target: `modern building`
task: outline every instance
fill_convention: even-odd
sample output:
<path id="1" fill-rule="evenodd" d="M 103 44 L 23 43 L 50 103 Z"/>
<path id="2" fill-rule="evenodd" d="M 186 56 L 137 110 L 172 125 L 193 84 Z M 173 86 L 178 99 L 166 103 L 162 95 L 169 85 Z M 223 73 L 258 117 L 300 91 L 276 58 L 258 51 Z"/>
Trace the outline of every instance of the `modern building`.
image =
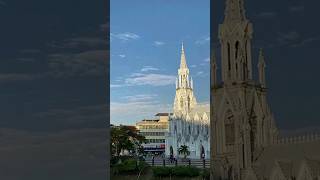
<path id="1" fill-rule="evenodd" d="M 190 152 L 189 158 L 193 159 L 210 158 L 210 110 L 209 105 L 202 105 L 198 104 L 193 90 L 193 81 L 190 75 L 189 69 L 187 65 L 184 48 L 182 43 L 180 64 L 180 68 L 178 70 L 178 76 L 176 80 L 176 90 L 175 97 L 174 101 L 173 114 L 169 119 L 169 131 L 166 135 L 166 156 L 170 157 L 171 155 L 175 157 L 179 157 L 180 156 L 178 152 L 179 148 L 183 145 L 187 146 Z"/>
<path id="2" fill-rule="evenodd" d="M 211 106 L 211 179 L 254 180 L 260 180 L 275 179 L 279 180 L 296 179 L 305 179 L 309 180 L 320 179 L 320 139 L 318 135 L 305 135 L 297 137 L 280 137 L 276 125 L 271 109 L 267 102 L 267 88 L 265 74 L 266 61 L 263 52 L 261 49 L 257 61 L 257 69 L 252 67 L 253 57 L 251 51 L 251 43 L 253 31 L 252 23 L 245 17 L 244 0 L 226 0 L 225 17 L 223 22 L 219 27 L 219 36 L 221 47 L 221 80 L 217 78 L 217 65 L 215 57 L 211 57 L 211 95 L 213 100 Z M 258 79 L 253 78 L 253 71 L 258 71 Z"/>
<path id="3" fill-rule="evenodd" d="M 147 143 L 141 145 L 144 147 L 144 151 L 147 153 L 152 154 L 156 154 L 160 155 L 164 153 L 165 151 L 165 135 L 168 131 L 168 121 L 170 114 L 171 113 L 159 113 L 155 115 L 158 118 L 154 119 L 145 119 L 141 121 L 136 123 L 136 127 L 141 135 L 145 136 Z"/>

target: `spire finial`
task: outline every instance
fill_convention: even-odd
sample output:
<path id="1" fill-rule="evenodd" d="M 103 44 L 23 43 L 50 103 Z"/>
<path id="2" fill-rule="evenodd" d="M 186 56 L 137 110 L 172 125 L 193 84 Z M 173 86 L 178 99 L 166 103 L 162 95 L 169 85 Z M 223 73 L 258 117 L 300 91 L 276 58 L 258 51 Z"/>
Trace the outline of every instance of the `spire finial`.
<path id="1" fill-rule="evenodd" d="M 181 47 L 181 51 L 184 52 L 184 42 L 182 40 Z"/>
<path id="2" fill-rule="evenodd" d="M 264 53 L 262 48 L 260 48 L 259 53 L 259 60 L 258 65 L 264 65 L 265 63 Z"/>
<path id="3" fill-rule="evenodd" d="M 260 48 L 259 51 L 260 55 L 263 55 L 263 48 Z"/>
<path id="4" fill-rule="evenodd" d="M 187 69 L 188 68 L 186 62 L 185 53 L 184 48 L 184 44 L 182 40 L 181 58 L 180 68 L 182 69 L 185 68 Z"/>

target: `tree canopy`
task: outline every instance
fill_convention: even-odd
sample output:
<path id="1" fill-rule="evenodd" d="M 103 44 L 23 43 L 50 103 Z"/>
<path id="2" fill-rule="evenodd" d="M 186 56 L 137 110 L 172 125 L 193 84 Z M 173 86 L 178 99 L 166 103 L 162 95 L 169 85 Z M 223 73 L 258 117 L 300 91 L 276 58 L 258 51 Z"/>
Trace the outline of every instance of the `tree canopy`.
<path id="1" fill-rule="evenodd" d="M 127 150 L 131 153 L 135 153 L 136 151 L 137 150 L 141 152 L 141 144 L 145 142 L 146 141 L 144 136 L 143 136 L 138 133 L 139 131 L 136 127 L 132 126 L 125 126 L 119 125 L 121 126 L 117 126 L 111 127 L 111 149 L 112 155 L 114 155 L 119 156 L 122 150 Z"/>

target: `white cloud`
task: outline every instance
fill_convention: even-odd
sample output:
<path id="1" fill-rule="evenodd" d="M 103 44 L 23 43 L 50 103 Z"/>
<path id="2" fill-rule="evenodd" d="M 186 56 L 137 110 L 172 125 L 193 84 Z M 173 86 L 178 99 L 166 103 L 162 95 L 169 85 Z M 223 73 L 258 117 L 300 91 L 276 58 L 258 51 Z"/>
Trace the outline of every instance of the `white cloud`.
<path id="1" fill-rule="evenodd" d="M 127 100 L 127 101 L 132 103 L 135 102 L 144 102 L 153 100 L 159 95 L 153 94 L 138 94 L 140 95 L 125 96 L 121 98 L 126 100 Z"/>
<path id="2" fill-rule="evenodd" d="M 141 72 L 156 71 L 160 70 L 159 69 L 151 66 L 145 66 L 141 69 Z"/>
<path id="3" fill-rule="evenodd" d="M 155 41 L 154 44 L 156 46 L 161 46 L 165 44 L 164 42 L 160 41 Z"/>
<path id="4" fill-rule="evenodd" d="M 210 42 L 210 36 L 205 36 L 207 37 L 203 37 L 196 41 L 195 44 L 200 45 L 202 45 Z"/>
<path id="5" fill-rule="evenodd" d="M 196 76 L 199 76 L 204 74 L 204 72 L 202 71 L 198 71 L 200 72 L 197 72 Z"/>
<path id="6" fill-rule="evenodd" d="M 21 81 L 28 81 L 33 80 L 37 78 L 40 78 L 41 76 L 42 75 L 26 74 L 12 73 L 8 73 L 6 74 L 0 74 L 0 83 L 4 82 Z"/>
<path id="7" fill-rule="evenodd" d="M 133 73 L 129 76 L 132 77 L 143 76 L 145 74 L 141 73 Z"/>
<path id="8" fill-rule="evenodd" d="M 289 11 L 292 12 L 301 12 L 305 10 L 305 7 L 303 6 L 291 6 L 293 7 L 289 7 Z"/>
<path id="9" fill-rule="evenodd" d="M 6 2 L 2 0 L 0 0 L 0 6 L 6 6 Z"/>
<path id="10" fill-rule="evenodd" d="M 195 75 L 194 77 L 198 77 L 203 78 L 208 76 L 209 74 L 209 72 L 202 71 L 198 71 Z"/>
<path id="11" fill-rule="evenodd" d="M 135 75 L 133 75 L 129 78 L 126 79 L 125 82 L 128 85 L 143 85 L 160 86 L 165 86 L 173 84 L 175 84 L 176 77 L 171 75 L 157 74 L 149 74 L 135 73 Z"/>
<path id="12" fill-rule="evenodd" d="M 163 74 L 147 73 L 144 72 L 150 71 L 153 70 L 157 70 L 157 68 L 153 68 L 150 66 L 148 67 L 140 69 L 142 70 L 140 71 L 145 73 L 134 73 L 130 74 L 128 77 L 123 80 L 120 80 L 118 79 L 116 84 L 111 84 L 110 87 L 113 88 L 125 87 L 132 86 L 140 86 L 144 85 L 155 86 L 165 86 L 175 84 L 176 78 L 176 76 Z M 122 83 L 118 82 L 121 81 L 122 81 Z"/>
<path id="13" fill-rule="evenodd" d="M 110 34 L 111 36 L 111 38 L 116 38 L 123 41 L 136 40 L 140 38 L 140 36 L 134 33 L 128 32 L 124 33 L 120 33 L 116 34 L 112 33 Z"/>
<path id="14" fill-rule="evenodd" d="M 126 96 L 122 98 L 126 101 L 122 102 L 111 102 L 110 105 L 111 122 L 115 124 L 135 124 L 136 122 L 141 120 L 145 118 L 150 118 L 155 119 L 154 115 L 159 112 L 168 112 L 172 109 L 172 105 L 170 104 L 161 104 L 156 98 L 159 96 L 155 94 L 137 94 L 139 95 Z M 129 119 L 132 122 L 128 122 Z M 123 121 L 126 120 L 125 122 Z"/>
<path id="15" fill-rule="evenodd" d="M 191 65 L 190 67 L 192 68 L 196 68 L 198 66 L 196 65 Z"/>
<path id="16" fill-rule="evenodd" d="M 110 84 L 110 88 L 112 88 L 123 87 L 125 85 L 119 84 Z"/>
<path id="17" fill-rule="evenodd" d="M 117 55 L 121 58 L 125 58 L 127 56 L 123 54 L 119 54 L 121 55 Z"/>
<path id="18" fill-rule="evenodd" d="M 208 57 L 204 59 L 204 62 L 210 62 L 210 58 Z"/>

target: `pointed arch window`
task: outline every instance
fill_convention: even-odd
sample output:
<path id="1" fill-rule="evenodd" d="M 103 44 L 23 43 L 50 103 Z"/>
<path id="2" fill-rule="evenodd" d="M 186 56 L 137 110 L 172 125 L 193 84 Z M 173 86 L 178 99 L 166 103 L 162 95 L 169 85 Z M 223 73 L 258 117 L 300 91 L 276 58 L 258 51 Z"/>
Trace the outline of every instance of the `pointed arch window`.
<path id="1" fill-rule="evenodd" d="M 183 109 L 183 99 L 181 95 L 180 100 L 180 108 Z"/>
<path id="2" fill-rule="evenodd" d="M 206 126 L 206 135 L 209 135 L 209 128 L 210 127 Z"/>
<path id="3" fill-rule="evenodd" d="M 245 53 L 246 63 L 248 60 L 248 52 L 247 51 L 248 41 L 246 41 L 245 44 Z"/>
<path id="4" fill-rule="evenodd" d="M 199 136 L 200 132 L 200 127 L 199 126 L 201 125 L 198 125 L 197 128 L 197 133 Z"/>
<path id="5" fill-rule="evenodd" d="M 235 51 L 236 49 L 235 54 L 235 59 L 237 59 L 239 54 L 239 41 L 237 41 L 235 45 Z"/>
<path id="6" fill-rule="evenodd" d="M 230 55 L 230 45 L 231 44 L 227 43 L 228 57 L 228 69 L 230 72 L 231 68 Z"/>
<path id="7" fill-rule="evenodd" d="M 251 112 L 252 110 L 249 121 L 250 129 L 250 139 L 251 151 L 253 152 L 257 144 L 257 136 L 256 138 L 257 134 L 257 117 L 254 111 L 252 109 Z M 253 155 L 252 154 L 251 159 L 253 159 Z"/>
<path id="8" fill-rule="evenodd" d="M 230 145 L 234 145 L 235 141 L 235 129 L 234 120 L 234 116 L 231 111 L 232 110 L 228 110 L 226 113 L 225 120 L 225 143 L 227 146 Z"/>

